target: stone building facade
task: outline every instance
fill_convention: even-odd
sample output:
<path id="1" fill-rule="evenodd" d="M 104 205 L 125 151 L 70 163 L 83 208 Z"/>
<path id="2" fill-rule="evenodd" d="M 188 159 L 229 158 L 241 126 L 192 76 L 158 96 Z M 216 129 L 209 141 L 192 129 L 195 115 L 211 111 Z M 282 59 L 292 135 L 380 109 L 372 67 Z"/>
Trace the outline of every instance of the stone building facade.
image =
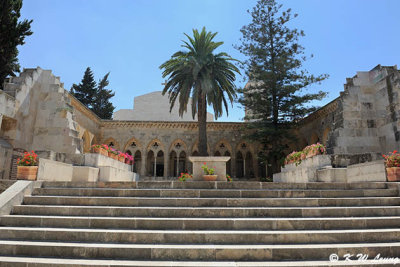
<path id="1" fill-rule="evenodd" d="M 182 171 L 192 171 L 188 156 L 197 154 L 197 122 L 167 117 L 158 118 L 153 113 L 146 121 L 143 116 L 137 115 L 131 110 L 116 113 L 113 120 L 102 120 L 84 106 L 64 89 L 59 77 L 54 76 L 50 71 L 37 68 L 24 70 L 19 77 L 10 78 L 0 95 L 0 178 L 7 179 L 12 176 L 15 169 L 15 160 L 22 151 L 36 150 L 41 157 L 79 165 L 83 163 L 83 153 L 88 153 L 92 144 L 105 143 L 135 156 L 136 163 L 134 169 L 143 177 L 175 177 Z M 295 130 L 299 140 L 292 145 L 292 149 L 301 149 L 305 146 L 319 141 L 327 145 L 329 153 L 333 155 L 333 166 L 341 166 L 378 159 L 379 154 L 399 148 L 399 106 L 400 74 L 396 66 L 385 67 L 379 65 L 370 71 L 359 72 L 352 78 L 348 78 L 340 96 L 300 122 Z M 266 163 L 258 161 L 259 145 L 245 140 L 244 126 L 246 122 L 214 122 L 210 119 L 208 125 L 208 150 L 210 155 L 230 156 L 231 160 L 227 163 L 227 173 L 234 177 L 255 177 L 266 176 Z M 169 112 L 159 109 L 160 114 Z M 140 107 L 140 102 L 134 105 Z"/>

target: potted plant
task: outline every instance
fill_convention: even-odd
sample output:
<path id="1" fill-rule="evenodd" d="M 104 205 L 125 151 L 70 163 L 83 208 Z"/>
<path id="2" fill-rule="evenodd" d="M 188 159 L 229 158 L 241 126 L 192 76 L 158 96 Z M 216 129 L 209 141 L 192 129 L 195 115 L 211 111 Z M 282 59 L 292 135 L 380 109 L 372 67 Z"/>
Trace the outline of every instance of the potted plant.
<path id="1" fill-rule="evenodd" d="M 21 159 L 20 157 L 17 161 L 17 179 L 32 180 L 36 180 L 37 176 L 38 169 L 37 154 L 32 151 L 30 153 L 26 152 L 24 153 L 24 157 Z"/>
<path id="2" fill-rule="evenodd" d="M 108 151 L 103 147 L 106 145 L 103 145 L 95 144 L 91 146 L 93 154 L 94 153 L 101 154 L 101 155 L 108 156 Z"/>
<path id="3" fill-rule="evenodd" d="M 178 177 L 179 181 L 183 182 L 187 180 L 188 179 L 192 178 L 192 175 L 188 173 L 180 173 L 182 174 Z"/>
<path id="4" fill-rule="evenodd" d="M 113 159 L 118 160 L 118 152 L 116 150 L 111 147 L 110 147 L 108 151 L 108 156 Z"/>
<path id="5" fill-rule="evenodd" d="M 387 155 L 383 155 L 385 162 L 387 176 L 387 180 L 390 182 L 399 182 L 400 180 L 400 155 L 397 150 L 395 150 Z"/>
<path id="6" fill-rule="evenodd" d="M 215 166 L 214 168 L 210 168 L 206 165 L 205 161 L 201 167 L 202 168 L 204 172 L 203 179 L 206 181 L 216 181 L 216 180 L 218 176 L 214 174 L 215 172 Z"/>
<path id="7" fill-rule="evenodd" d="M 228 182 L 232 182 L 233 180 L 229 174 L 226 174 L 227 183 Z"/>
<path id="8" fill-rule="evenodd" d="M 118 160 L 123 163 L 125 163 L 125 159 L 126 157 L 125 153 L 120 152 L 122 151 L 117 151 L 118 153 Z"/>

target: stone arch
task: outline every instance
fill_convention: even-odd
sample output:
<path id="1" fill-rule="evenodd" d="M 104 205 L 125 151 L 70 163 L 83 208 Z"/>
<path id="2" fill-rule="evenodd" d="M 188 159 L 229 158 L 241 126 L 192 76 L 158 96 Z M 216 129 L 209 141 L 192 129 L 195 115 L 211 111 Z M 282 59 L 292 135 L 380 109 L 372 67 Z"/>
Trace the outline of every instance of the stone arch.
<path id="1" fill-rule="evenodd" d="M 181 139 L 175 139 L 171 144 L 169 148 L 169 152 L 174 151 L 177 153 L 180 153 L 182 151 L 187 151 L 187 146 L 185 142 Z"/>
<path id="2" fill-rule="evenodd" d="M 120 148 L 119 144 L 114 138 L 110 137 L 106 139 L 105 138 L 104 144 L 106 144 L 108 146 L 112 146 L 114 149 L 119 150 Z"/>
<path id="3" fill-rule="evenodd" d="M 96 136 L 93 136 L 91 143 L 91 145 L 98 144 L 98 140 Z"/>
<path id="4" fill-rule="evenodd" d="M 237 144 L 235 154 L 236 152 L 236 164 L 237 170 L 236 175 L 237 177 L 248 178 L 253 177 L 255 176 L 254 161 L 254 154 L 252 148 L 246 141 L 243 140 Z"/>
<path id="5" fill-rule="evenodd" d="M 164 144 L 158 139 L 156 138 L 152 140 L 148 143 L 147 148 L 147 152 L 151 150 L 154 152 L 157 152 L 161 150 L 161 151 L 165 151 Z"/>
<path id="6" fill-rule="evenodd" d="M 220 139 L 216 144 L 214 148 L 214 156 L 217 151 L 222 155 L 224 155 L 227 150 L 231 155 L 232 153 L 232 147 L 229 142 L 225 139 Z"/>
<path id="7" fill-rule="evenodd" d="M 325 146 L 326 146 L 328 142 L 330 131 L 331 133 L 331 129 L 328 125 L 328 127 L 326 127 L 323 133 L 322 142 Z"/>
<path id="8" fill-rule="evenodd" d="M 131 137 L 126 143 L 124 147 L 124 151 L 129 150 L 133 152 L 131 153 L 135 153 L 138 150 L 142 150 L 142 146 L 140 142 L 135 137 Z"/>
<path id="9" fill-rule="evenodd" d="M 313 134 L 311 135 L 309 144 L 312 145 L 310 144 L 314 144 L 318 142 L 319 142 L 320 139 L 319 138 L 317 134 L 318 133 L 313 132 L 315 133 L 311 133 Z"/>
<path id="10" fill-rule="evenodd" d="M 85 130 L 82 137 L 83 145 L 83 153 L 89 153 L 91 149 L 91 138 L 89 132 L 86 130 Z"/>

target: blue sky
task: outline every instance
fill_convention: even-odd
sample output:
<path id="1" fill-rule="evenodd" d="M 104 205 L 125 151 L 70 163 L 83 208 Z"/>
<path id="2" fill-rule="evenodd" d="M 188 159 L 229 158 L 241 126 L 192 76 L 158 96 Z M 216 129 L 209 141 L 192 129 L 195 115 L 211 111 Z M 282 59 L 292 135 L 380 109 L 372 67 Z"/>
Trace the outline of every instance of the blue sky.
<path id="1" fill-rule="evenodd" d="M 201 29 L 204 25 L 209 31 L 218 32 L 216 40 L 225 42 L 221 49 L 239 60 L 244 58 L 232 45 L 238 44 L 241 36 L 240 28 L 250 22 L 250 16 L 246 11 L 257 4 L 252 0 L 93 0 L 25 0 L 22 10 L 22 18 L 33 19 L 32 29 L 34 34 L 26 39 L 26 44 L 20 48 L 19 60 L 22 67 L 29 68 L 39 66 L 44 69 L 51 69 L 55 75 L 60 76 L 68 91 L 73 83 L 79 83 L 87 66 L 91 66 L 97 81 L 110 71 L 110 87 L 117 93 L 112 100 L 117 109 L 132 108 L 134 96 L 161 90 L 163 81 L 159 66 L 180 48 L 183 33 L 190 33 L 193 28 Z M 291 22 L 291 26 L 304 30 L 306 35 L 300 42 L 306 49 L 306 53 L 315 55 L 304 66 L 312 74 L 328 73 L 331 77 L 321 84 L 310 87 L 308 91 L 326 90 L 330 95 L 320 103 L 322 105 L 337 97 L 342 90 L 345 78 L 354 76 L 357 71 L 367 71 L 378 65 L 395 65 L 400 63 L 400 22 L 399 18 L 400 0 L 282 0 L 283 8 L 290 8 L 300 15 Z M 224 116 L 218 121 L 240 121 L 244 115 L 243 109 L 236 104 L 230 111 L 229 117 Z M 239 77 L 237 85 L 242 87 L 243 81 Z"/>

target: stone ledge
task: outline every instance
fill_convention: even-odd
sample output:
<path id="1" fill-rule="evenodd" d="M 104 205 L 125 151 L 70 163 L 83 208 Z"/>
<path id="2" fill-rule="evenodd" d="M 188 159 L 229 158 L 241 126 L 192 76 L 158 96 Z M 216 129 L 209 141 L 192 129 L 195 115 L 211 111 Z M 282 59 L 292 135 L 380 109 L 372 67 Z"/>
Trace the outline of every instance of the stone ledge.
<path id="1" fill-rule="evenodd" d="M 99 168 L 90 167 L 86 166 L 73 166 L 73 171 L 72 182 L 97 182 L 99 178 Z"/>
<path id="2" fill-rule="evenodd" d="M 104 182 L 133 182 L 138 180 L 139 178 L 137 174 L 133 172 L 129 171 L 123 170 L 109 166 L 100 166 L 99 169 L 99 179 L 97 180 Z"/>
<path id="3" fill-rule="evenodd" d="M 203 164 L 205 162 L 209 168 L 214 168 L 215 170 L 215 175 L 218 175 L 217 180 L 220 181 L 226 181 L 226 162 L 229 161 L 230 157 L 222 156 L 220 157 L 216 156 L 206 157 L 198 156 L 200 157 L 194 156 L 190 156 L 189 159 L 193 164 L 193 180 L 198 181 L 199 181 L 203 180 L 202 176 L 204 173 L 201 167 Z"/>
<path id="4" fill-rule="evenodd" d="M 131 165 L 126 164 L 108 157 L 100 154 L 90 153 L 86 153 L 85 155 L 84 153 L 84 158 L 85 166 L 96 167 L 111 167 L 127 171 L 131 171 L 130 170 Z"/>
<path id="5" fill-rule="evenodd" d="M 36 187 L 40 187 L 41 183 L 41 182 L 28 181 L 22 180 L 18 180 L 20 181 L 17 181 L 6 190 L 2 193 L 0 195 L 0 215 L 9 215 L 14 205 L 18 205 L 22 203 L 24 196 L 27 195 L 31 194 L 34 188 Z"/>
<path id="6" fill-rule="evenodd" d="M 38 171 L 37 180 L 54 181 L 72 181 L 73 173 L 73 166 L 70 164 L 68 164 L 56 161 L 40 158 L 39 161 L 39 166 Z"/>

